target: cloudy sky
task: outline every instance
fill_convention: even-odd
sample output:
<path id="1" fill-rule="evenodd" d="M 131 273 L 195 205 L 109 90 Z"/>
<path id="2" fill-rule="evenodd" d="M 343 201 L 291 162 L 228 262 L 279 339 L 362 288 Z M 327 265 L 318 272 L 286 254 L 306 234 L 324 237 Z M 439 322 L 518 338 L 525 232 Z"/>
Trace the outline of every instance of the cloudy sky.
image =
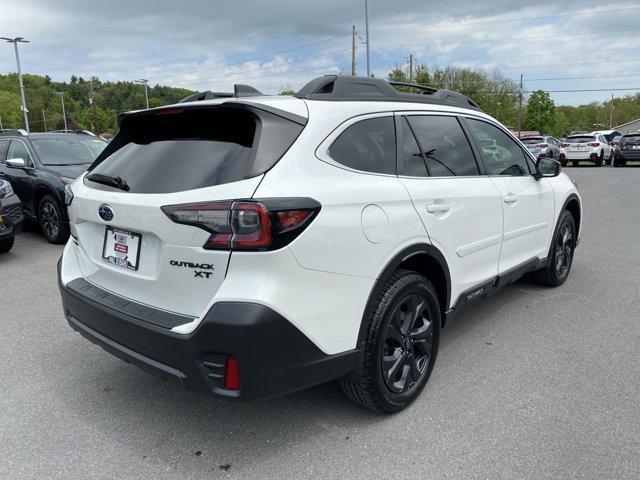
<path id="1" fill-rule="evenodd" d="M 170 0 L 3 0 L 0 9 L 0 36 L 22 36 L 32 42 L 20 46 L 23 72 L 49 75 L 56 80 L 67 80 L 73 74 L 88 78 L 94 74 L 104 80 L 130 80 L 146 77 L 150 82 L 196 89 L 229 90 L 234 83 L 247 83 L 271 94 L 290 84 L 295 90 L 317 75 L 351 70 L 351 24 L 364 36 L 364 0 L 238 0 L 234 1 Z M 432 66 L 457 65 L 488 69 L 499 68 L 507 77 L 517 80 L 523 73 L 526 91 L 541 88 L 551 91 L 556 104 L 579 104 L 640 91 L 640 4 L 636 1 L 598 2 L 566 0 L 551 2 L 528 0 L 369 0 L 372 72 L 383 78 L 393 67 L 404 62 L 411 52 L 419 62 Z M 15 59 L 11 45 L 0 46 L 0 73 L 15 71 Z M 366 73 L 365 47 L 358 42 L 358 73 Z M 566 93 L 561 90 L 604 90 Z"/>

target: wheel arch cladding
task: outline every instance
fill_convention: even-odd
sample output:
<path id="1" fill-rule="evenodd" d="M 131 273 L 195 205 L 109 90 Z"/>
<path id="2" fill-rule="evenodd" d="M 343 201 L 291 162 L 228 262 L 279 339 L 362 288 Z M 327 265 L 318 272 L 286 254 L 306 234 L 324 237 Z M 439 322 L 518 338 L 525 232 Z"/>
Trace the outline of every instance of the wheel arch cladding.
<path id="1" fill-rule="evenodd" d="M 565 202 L 563 208 L 569 211 L 573 217 L 576 227 L 576 234 L 579 235 L 581 226 L 581 207 L 577 195 L 571 194 Z"/>
<path id="2" fill-rule="evenodd" d="M 442 326 L 445 321 L 445 313 L 449 306 L 451 289 L 451 281 L 449 269 L 444 256 L 437 248 L 429 244 L 418 244 L 407 248 L 398 253 L 386 266 L 375 283 L 370 293 L 363 315 L 358 336 L 357 346 L 359 349 L 366 337 L 368 326 L 369 314 L 375 306 L 376 294 L 387 279 L 398 269 L 412 270 L 423 275 L 431 282 L 435 289 L 441 306 Z"/>

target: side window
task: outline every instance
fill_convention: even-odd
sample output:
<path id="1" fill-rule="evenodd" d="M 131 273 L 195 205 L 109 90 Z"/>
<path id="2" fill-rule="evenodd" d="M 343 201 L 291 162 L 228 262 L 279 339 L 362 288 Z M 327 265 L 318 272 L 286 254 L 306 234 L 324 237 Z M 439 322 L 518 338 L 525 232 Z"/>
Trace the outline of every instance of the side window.
<path id="1" fill-rule="evenodd" d="M 7 157 L 6 157 L 5 153 L 6 153 L 9 142 L 9 140 L 7 139 L 0 139 L 0 163 L 4 163 Z"/>
<path id="2" fill-rule="evenodd" d="M 425 159 L 429 175 L 433 177 L 448 176 L 474 176 L 480 173 L 471 148 L 457 118 L 449 116 L 408 116 L 407 118 L 415 134 Z"/>
<path id="3" fill-rule="evenodd" d="M 405 116 L 402 120 L 403 130 L 402 140 L 403 144 L 402 160 L 399 166 L 399 174 L 407 176 L 412 176 L 425 177 L 429 176 L 426 167 L 425 161 L 417 142 Z"/>
<path id="4" fill-rule="evenodd" d="M 348 127 L 334 142 L 329 149 L 329 154 L 334 161 L 353 169 L 373 173 L 396 174 L 396 142 L 394 120 L 392 116 L 364 119 Z"/>
<path id="5" fill-rule="evenodd" d="M 7 158 L 22 158 L 27 166 L 31 165 L 29 154 L 25 144 L 19 140 L 11 140 L 7 154 Z"/>
<path id="6" fill-rule="evenodd" d="M 491 175 L 501 175 L 512 176 L 529 175 L 530 172 L 524 152 L 518 144 L 510 137 L 500 129 L 486 122 L 469 118 L 467 118 L 467 122 L 475 138 L 478 145 L 482 150 L 488 174 Z"/>

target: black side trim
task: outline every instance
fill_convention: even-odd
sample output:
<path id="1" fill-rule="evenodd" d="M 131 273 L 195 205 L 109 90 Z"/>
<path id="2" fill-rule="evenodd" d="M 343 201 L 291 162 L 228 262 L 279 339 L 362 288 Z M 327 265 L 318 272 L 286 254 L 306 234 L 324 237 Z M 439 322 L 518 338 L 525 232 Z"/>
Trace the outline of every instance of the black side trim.
<path id="1" fill-rule="evenodd" d="M 450 319 L 456 314 L 482 299 L 494 294 L 507 285 L 516 281 L 526 274 L 533 271 L 537 270 L 546 264 L 547 258 L 543 259 L 533 258 L 493 278 L 471 288 L 460 294 L 453 308 L 447 312 L 447 318 Z"/>
<path id="2" fill-rule="evenodd" d="M 78 278 L 68 283 L 67 288 L 102 306 L 116 311 L 122 314 L 134 317 L 140 320 L 153 325 L 170 330 L 175 327 L 192 321 L 193 317 L 174 314 L 160 310 L 128 300 L 104 290 L 92 284 L 83 278 Z"/>

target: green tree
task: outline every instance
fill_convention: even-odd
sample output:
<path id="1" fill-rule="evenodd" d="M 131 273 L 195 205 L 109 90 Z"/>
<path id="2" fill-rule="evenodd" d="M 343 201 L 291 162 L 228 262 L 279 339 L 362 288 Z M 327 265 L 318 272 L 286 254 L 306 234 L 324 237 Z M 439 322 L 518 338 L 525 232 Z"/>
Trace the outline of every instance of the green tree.
<path id="1" fill-rule="evenodd" d="M 527 102 L 525 120 L 524 124 L 526 130 L 536 130 L 542 133 L 547 133 L 553 130 L 556 125 L 556 112 L 554 102 L 550 97 L 548 92 L 541 90 L 537 90 L 532 93 Z"/>

